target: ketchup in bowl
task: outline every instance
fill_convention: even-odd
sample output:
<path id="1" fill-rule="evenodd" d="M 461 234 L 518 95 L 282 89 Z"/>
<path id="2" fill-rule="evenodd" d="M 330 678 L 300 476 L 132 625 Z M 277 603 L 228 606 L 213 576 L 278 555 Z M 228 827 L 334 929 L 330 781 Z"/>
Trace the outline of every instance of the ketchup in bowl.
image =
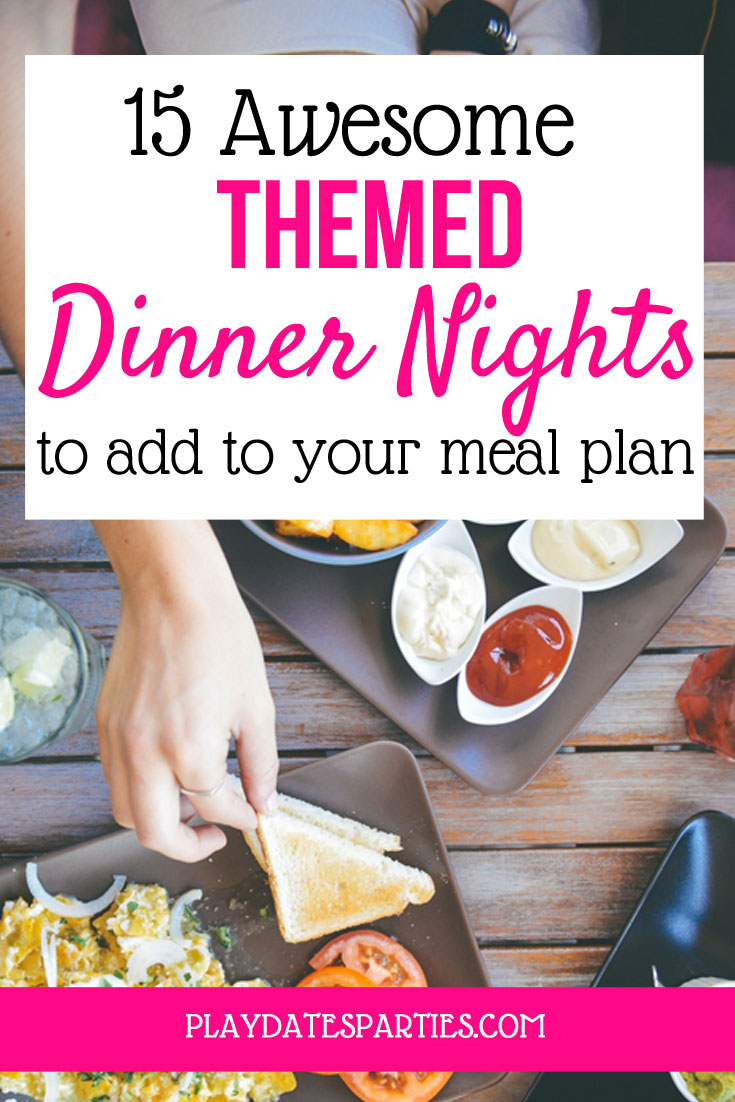
<path id="1" fill-rule="evenodd" d="M 531 605 L 510 612 L 488 627 L 481 637 L 477 647 L 466 668 L 466 680 L 471 693 L 479 699 L 497 707 L 511 706 L 524 702 L 544 689 L 560 675 L 568 660 L 573 642 L 571 630 L 563 616 L 553 609 L 539 605 Z"/>

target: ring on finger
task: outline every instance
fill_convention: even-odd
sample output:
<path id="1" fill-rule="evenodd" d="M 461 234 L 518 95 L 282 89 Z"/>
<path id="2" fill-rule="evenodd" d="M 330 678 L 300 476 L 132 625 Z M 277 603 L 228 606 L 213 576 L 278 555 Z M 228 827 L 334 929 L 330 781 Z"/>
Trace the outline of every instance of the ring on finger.
<path id="1" fill-rule="evenodd" d="M 202 798 L 211 798 L 217 795 L 222 788 L 228 775 L 226 770 L 215 786 L 208 790 L 197 790 L 188 788 L 180 784 L 180 792 L 189 797 Z"/>

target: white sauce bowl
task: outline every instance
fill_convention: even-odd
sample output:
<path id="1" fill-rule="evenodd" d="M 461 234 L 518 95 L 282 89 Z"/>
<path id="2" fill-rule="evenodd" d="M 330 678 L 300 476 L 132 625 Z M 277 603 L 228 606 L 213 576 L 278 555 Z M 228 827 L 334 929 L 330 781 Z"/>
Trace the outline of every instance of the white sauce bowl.
<path id="1" fill-rule="evenodd" d="M 541 706 L 559 686 L 568 670 L 575 652 L 581 624 L 583 600 L 582 593 L 578 588 L 557 584 L 536 588 L 522 593 L 499 608 L 486 620 L 478 634 L 478 638 L 493 624 L 509 613 L 530 605 L 541 605 L 552 609 L 564 617 L 572 636 L 572 644 L 566 664 L 557 677 L 546 687 L 526 700 L 510 706 L 496 706 L 479 699 L 470 690 L 467 682 L 466 668 L 462 669 L 457 687 L 457 703 L 460 714 L 467 722 L 480 725 L 500 725 L 513 722 L 529 714 Z"/>
<path id="2" fill-rule="evenodd" d="M 586 592 L 606 590 L 624 584 L 654 566 L 678 544 L 685 532 L 677 520 L 635 520 L 631 522 L 639 533 L 641 544 L 641 553 L 628 567 L 616 574 L 597 580 L 577 580 L 565 578 L 548 570 L 540 561 L 533 550 L 532 535 L 535 520 L 528 520 L 518 527 L 509 539 L 508 546 L 509 552 L 518 565 L 534 578 L 548 584 L 561 584 Z"/>
<path id="3" fill-rule="evenodd" d="M 476 548 L 462 520 L 449 520 L 434 534 L 423 541 L 420 545 L 409 547 L 402 558 L 394 580 L 391 605 L 391 618 L 393 633 L 397 644 L 406 662 L 422 680 L 431 685 L 441 685 L 457 675 L 473 653 L 480 635 L 486 611 L 486 591 L 483 571 Z M 454 657 L 439 661 L 418 656 L 399 630 L 397 619 L 399 598 L 408 581 L 408 576 L 419 558 L 428 551 L 435 548 L 448 548 L 462 553 L 472 560 L 478 571 L 483 591 L 483 603 L 468 638 Z"/>

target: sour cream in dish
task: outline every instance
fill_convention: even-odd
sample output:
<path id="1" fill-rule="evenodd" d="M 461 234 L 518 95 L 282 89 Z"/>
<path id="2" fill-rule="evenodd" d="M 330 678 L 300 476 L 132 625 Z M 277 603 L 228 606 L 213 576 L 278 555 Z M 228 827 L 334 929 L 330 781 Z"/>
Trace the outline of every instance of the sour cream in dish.
<path id="1" fill-rule="evenodd" d="M 399 597 L 396 620 L 401 635 L 419 657 L 440 661 L 450 658 L 457 654 L 470 635 L 483 606 L 484 594 L 482 579 L 476 565 L 467 555 L 447 547 L 434 547 L 424 552 L 410 571 L 406 585 Z"/>

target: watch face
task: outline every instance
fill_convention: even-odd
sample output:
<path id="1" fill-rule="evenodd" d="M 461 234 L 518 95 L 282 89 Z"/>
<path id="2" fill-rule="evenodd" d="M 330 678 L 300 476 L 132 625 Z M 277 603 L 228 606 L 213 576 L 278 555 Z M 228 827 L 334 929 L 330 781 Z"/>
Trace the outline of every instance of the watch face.
<path id="1" fill-rule="evenodd" d="M 517 35 L 510 30 L 507 19 L 503 22 L 492 16 L 486 25 L 485 32 L 489 36 L 498 40 L 503 46 L 506 53 L 511 53 L 516 49 L 517 43 Z"/>

